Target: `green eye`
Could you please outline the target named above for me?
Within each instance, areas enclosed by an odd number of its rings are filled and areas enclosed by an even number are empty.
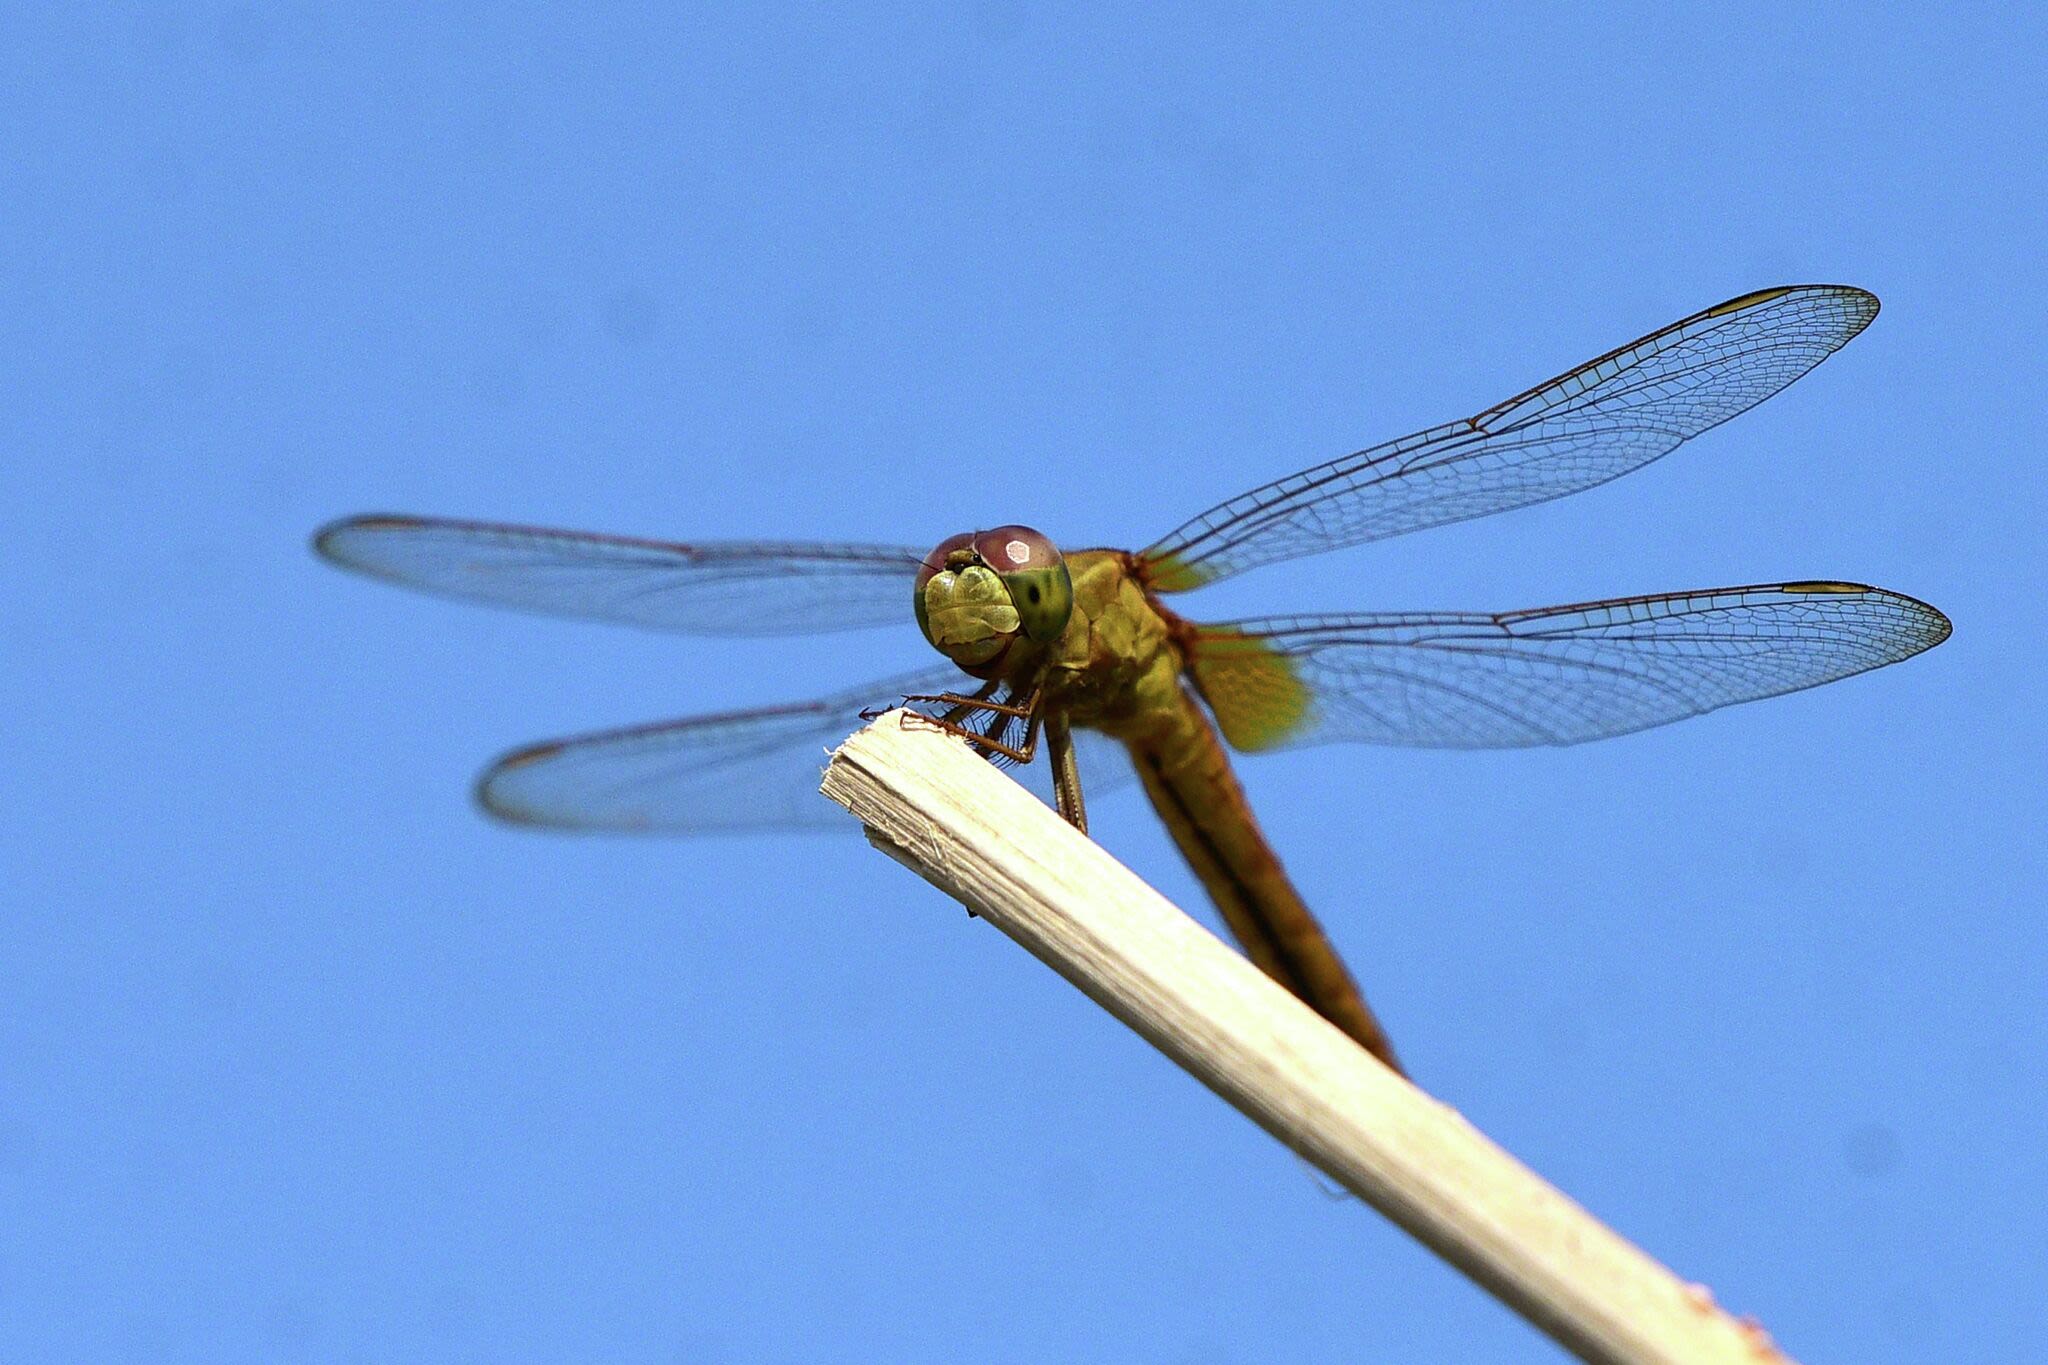
[[[1071,613],[1072,603],[1071,578],[1062,559],[1049,566],[1016,571],[1003,575],[1025,634],[1035,642],[1048,643],[1058,638],[1065,628]]]
[[[1014,524],[948,538],[923,559],[915,581],[915,606],[919,624],[929,640],[932,636],[932,620],[940,605],[927,600],[927,588],[941,581],[941,575],[958,574],[961,587],[945,587],[945,600],[951,603],[953,593],[965,590],[978,604],[976,612],[992,630],[1013,636],[1020,631],[1036,644],[1056,641],[1066,629],[1072,610],[1072,582],[1065,561],[1051,541],[1033,528]],[[997,587],[1009,599],[1001,608],[1002,621],[990,616],[994,606],[981,594]],[[955,640],[958,625],[941,627],[941,633]],[[985,586],[964,587],[978,574]]]

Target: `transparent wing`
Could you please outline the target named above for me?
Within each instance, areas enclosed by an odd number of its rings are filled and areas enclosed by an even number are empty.
[[[574,830],[683,834],[857,829],[855,823],[817,791],[829,749],[862,725],[861,711],[897,706],[904,695],[956,691],[973,681],[945,664],[792,705],[702,716],[557,740],[517,750],[494,763],[479,780],[478,799],[490,813],[514,823]],[[1131,775],[1115,741],[1093,735],[1080,750],[1084,784],[1091,795]],[[1042,761],[1021,768],[1005,763],[1011,774],[1052,804],[1049,765]]]
[[[1541,502],[1598,485],[1644,465],[1784,388],[1848,342],[1876,316],[1879,301],[1864,290],[1840,286],[1781,287],[1739,297],[1689,317],[1469,418],[1379,445],[1243,494],[1194,518],[1142,553],[1155,589],[1180,592],[1261,565]]]
[[[678,833],[781,831],[855,825],[818,791],[828,749],[862,726],[861,711],[896,706],[904,694],[947,690],[964,679],[950,664],[878,681],[818,699],[782,706],[708,715],[551,741],[514,751],[495,762],[480,778],[477,797],[488,812],[515,823],[570,829]]]
[[[910,621],[912,585],[921,553],[905,547],[763,542],[670,543],[524,527],[395,516],[367,516],[340,521],[317,533],[317,552],[339,565],[427,592],[546,614],[604,620],[679,632],[724,635],[764,635],[828,631]]]
[[[1910,597],[1860,584],[1803,582],[1642,597],[1501,614],[1399,613],[1250,620],[1199,630],[1190,664],[1227,737],[1240,749],[1267,749],[1336,741],[1459,748],[1571,744],[1640,730],[1737,703],[1807,688],[1908,658],[1946,639],[1951,626],[1939,611]]]

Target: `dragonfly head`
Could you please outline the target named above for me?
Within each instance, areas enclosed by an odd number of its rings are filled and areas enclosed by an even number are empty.
[[[1062,555],[1044,535],[1026,526],[1008,525],[985,531],[959,534],[944,540],[923,559],[915,581],[914,605],[919,626],[932,645],[971,673],[995,665],[1019,634],[1040,645],[1056,640],[1065,629],[1072,609],[1072,582]]]

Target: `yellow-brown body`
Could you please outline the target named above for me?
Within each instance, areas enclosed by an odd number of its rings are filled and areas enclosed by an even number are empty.
[[[1156,811],[1231,930],[1257,965],[1390,1065],[1396,1065],[1391,1048],[1340,958],[1266,842],[1198,692],[1189,654],[1196,645],[1196,632],[1146,588],[1134,558],[1119,550],[1086,550],[1065,556],[1073,584],[1073,611],[1058,641],[1014,651],[1000,662],[1001,674],[1025,692],[1037,685],[1046,710],[1123,742]]]

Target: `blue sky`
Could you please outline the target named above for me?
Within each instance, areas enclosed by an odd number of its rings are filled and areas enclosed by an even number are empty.
[[[1900,588],[1948,611],[1956,637],[1902,668],[1594,747],[1507,755],[1317,749],[1246,762],[1251,798],[1423,1082],[1580,1200],[1808,1360],[2022,1359],[2048,1334],[2042,799],[2041,231],[2041,15],[1727,5],[1431,13],[989,5],[810,11],[254,6],[15,7],[0,24],[0,523],[8,761],[0,772],[0,1356],[18,1360],[1524,1361],[1555,1351],[1366,1208],[1325,1198],[1291,1157],[1032,961],[855,838],[626,842],[523,835],[484,822],[466,787],[499,749],[551,734],[819,692],[931,658],[913,627],[810,641],[700,642],[519,617],[393,593],[315,563],[305,537],[337,514],[400,509],[661,536],[935,540],[970,526],[1027,521],[1067,544],[1142,544],[1219,498],[1374,441],[1466,413],[1696,308],[1775,282],[1854,282],[1885,300],[1871,330],[1797,387],[1644,473],[1553,505],[1247,575],[1189,601],[1197,614],[1526,606],[1643,591],[1834,575]],[[1200,895],[1138,797],[1092,805],[1101,841],[1190,908]]]

